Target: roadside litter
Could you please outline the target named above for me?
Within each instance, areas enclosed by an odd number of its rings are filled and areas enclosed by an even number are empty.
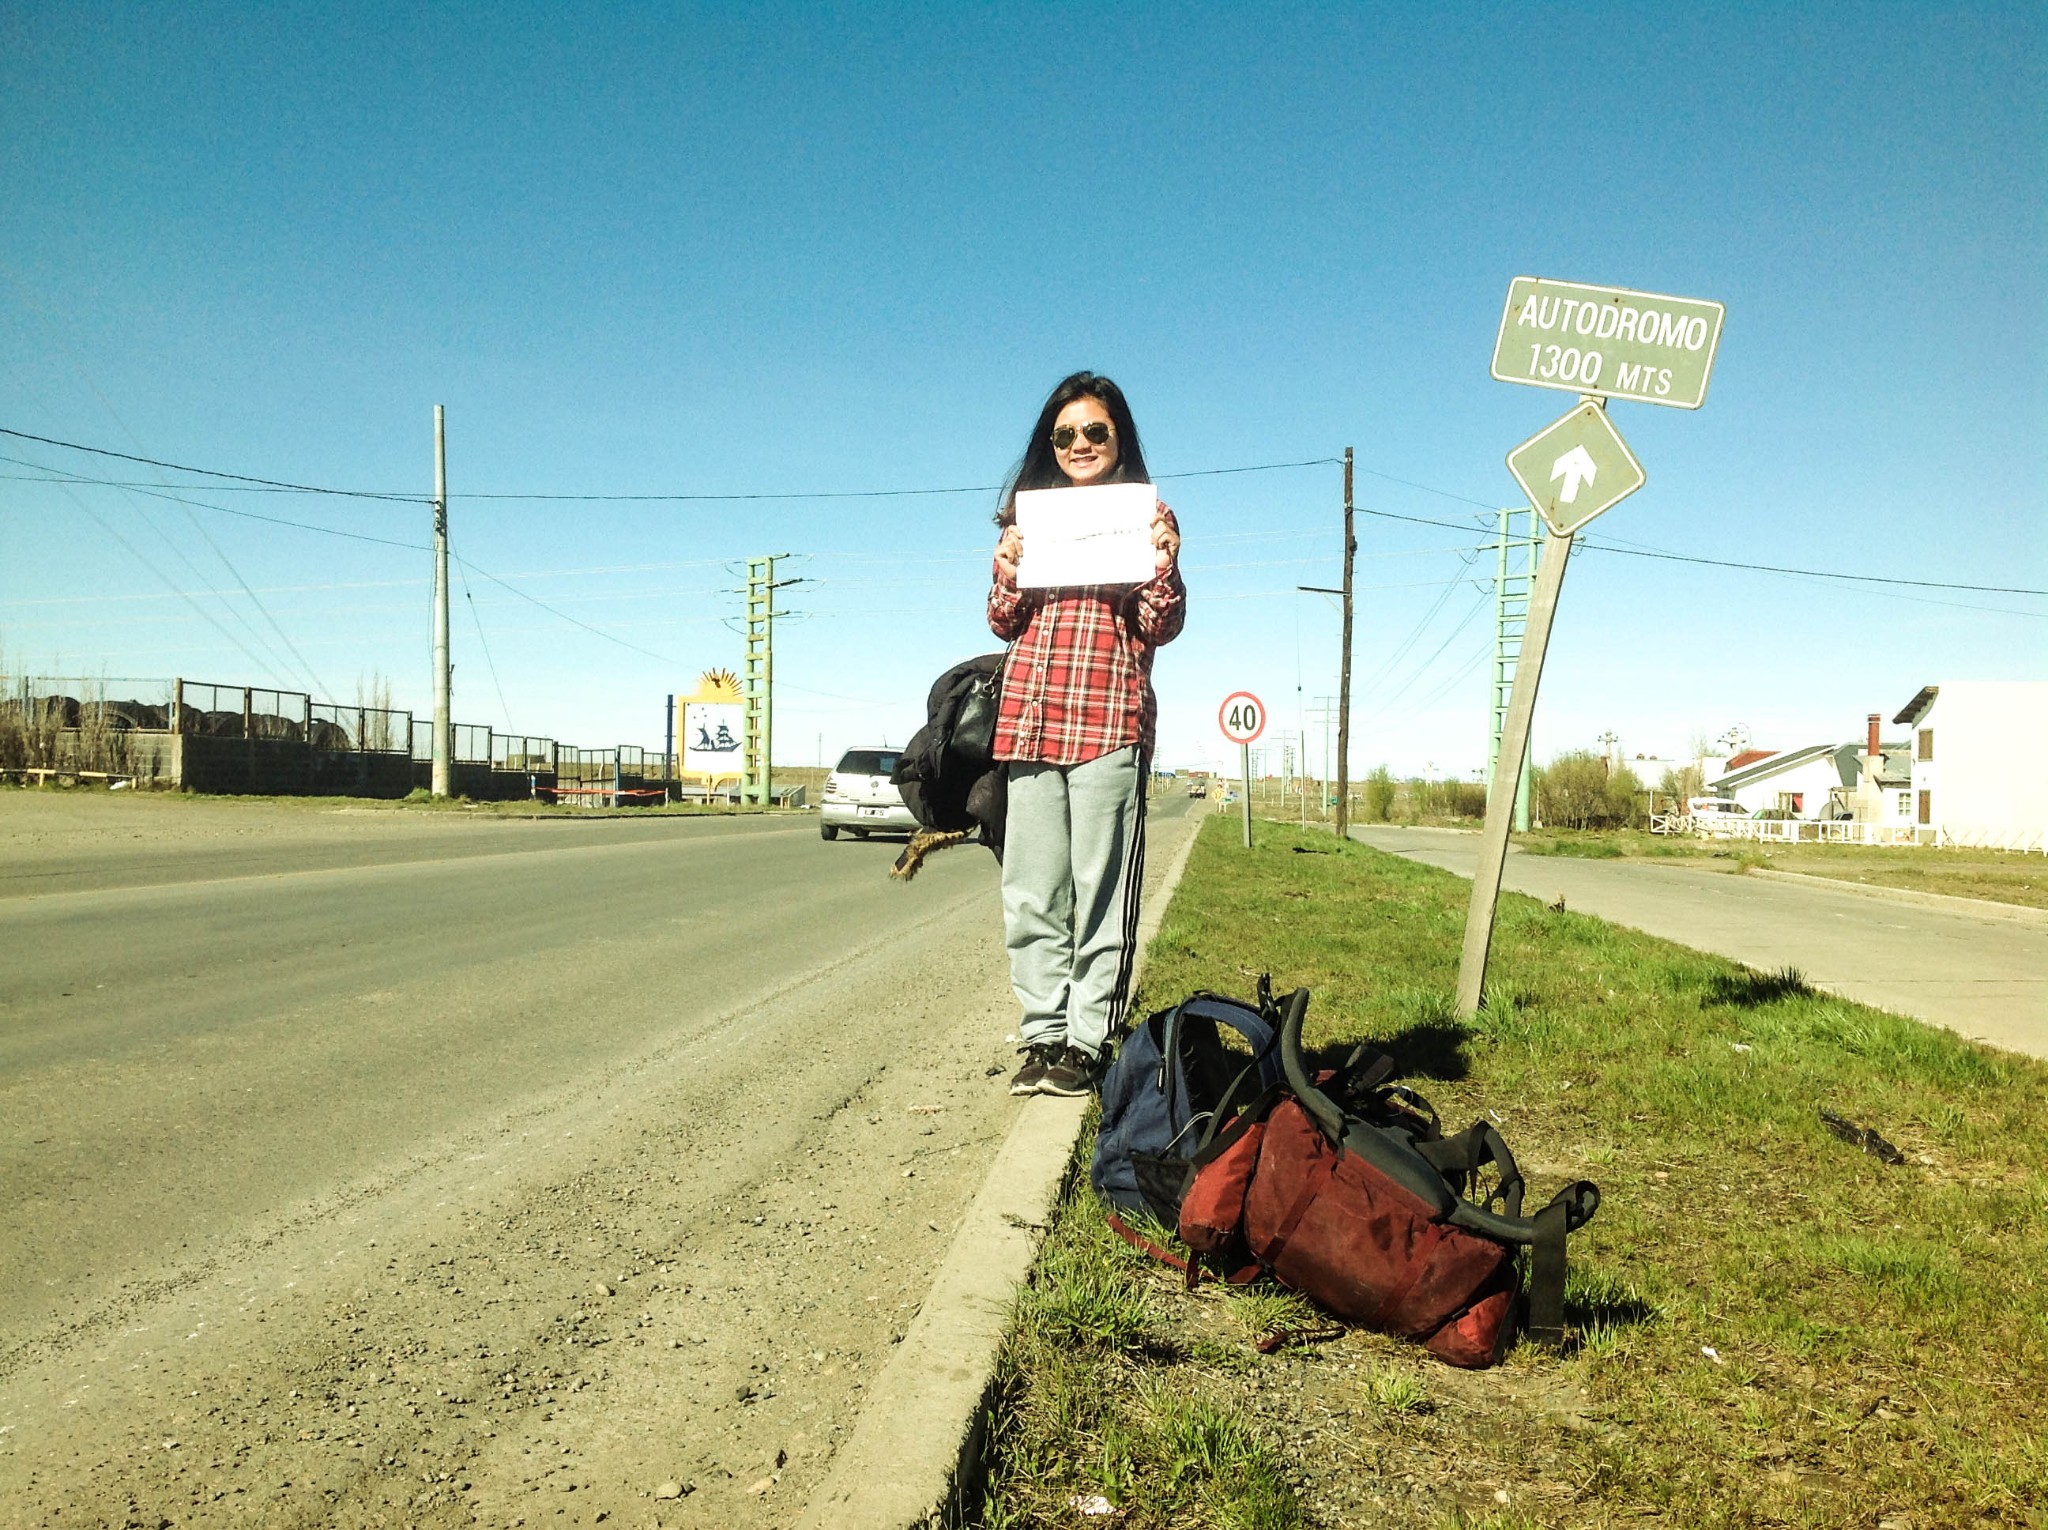
[[[1891,1165],[1899,1165],[1905,1162],[1904,1154],[1872,1128],[1862,1127],[1822,1107],[1819,1111],[1819,1118],[1831,1133],[1841,1140],[1870,1154]]]

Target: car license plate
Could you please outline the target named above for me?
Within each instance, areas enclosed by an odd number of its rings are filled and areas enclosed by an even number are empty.
[[[881,807],[865,806],[858,809],[859,815],[863,817],[885,817],[888,809]]]

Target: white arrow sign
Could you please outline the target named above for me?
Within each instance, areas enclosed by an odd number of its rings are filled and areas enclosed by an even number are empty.
[[[1588,399],[1508,454],[1507,467],[1551,531],[1559,536],[1568,535],[1643,485],[1643,470],[1598,403]]]
[[[1549,475],[1552,481],[1562,478],[1564,483],[1558,498],[1561,504],[1575,503],[1580,486],[1594,483],[1598,475],[1597,467],[1583,445],[1576,445],[1556,460]]]

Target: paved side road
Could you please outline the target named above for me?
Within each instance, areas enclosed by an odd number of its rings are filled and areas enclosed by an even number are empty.
[[[1689,867],[1528,855],[1512,849],[1502,886],[1581,911],[1765,970],[1793,966],[1811,983],[1829,992],[1935,1023],[2003,1048],[2048,1058],[2048,927],[1882,900],[1857,891],[1755,878]],[[1353,837],[1367,845],[1471,877],[1477,859],[1478,835],[1467,831],[1372,826],[1353,829]]]

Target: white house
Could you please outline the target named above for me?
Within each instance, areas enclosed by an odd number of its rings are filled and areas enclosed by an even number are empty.
[[[1912,824],[1911,761],[1912,748],[1909,740],[1880,742],[1881,715],[1874,713],[1867,715],[1865,746],[1857,760],[1858,778],[1836,794],[1836,817],[1891,830],[1909,830]]]
[[[1713,795],[1733,799],[1745,812],[1772,811],[1800,820],[1826,820],[1840,815],[1839,796],[1844,789],[1853,789],[1861,776],[1861,757],[1857,745],[1853,744],[1816,744],[1790,750],[1770,752],[1765,757],[1727,771],[1711,784]]]
[[[1924,687],[1893,720],[1913,729],[1910,786],[1913,825],[1921,839],[1939,843],[2025,850],[2048,850],[2048,682],[1951,681]]]

